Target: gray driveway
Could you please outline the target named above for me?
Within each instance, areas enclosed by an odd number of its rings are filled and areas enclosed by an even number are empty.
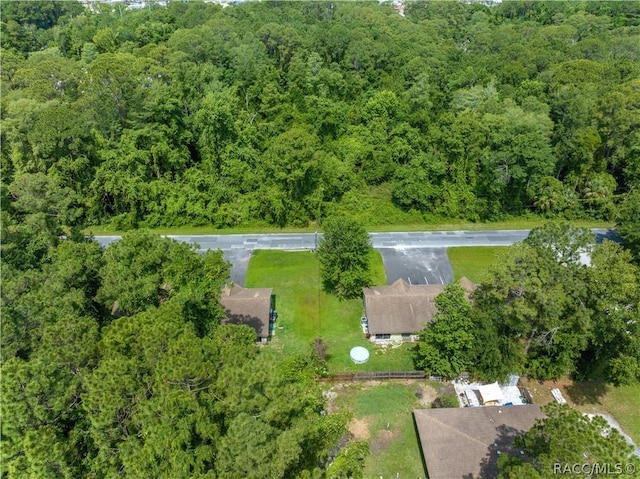
[[[240,249],[235,249],[233,250],[224,250],[223,253],[225,260],[231,263],[230,277],[230,281],[241,286],[244,286],[248,265],[252,254],[252,250]]]
[[[386,271],[388,284],[391,284],[401,277],[410,284],[447,284],[452,282],[454,278],[452,268],[446,253],[446,248],[407,248],[400,247],[396,248],[378,248],[382,256]]]

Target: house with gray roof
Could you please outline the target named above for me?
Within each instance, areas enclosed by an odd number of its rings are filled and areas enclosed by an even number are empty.
[[[273,309],[273,301],[272,288],[245,288],[233,283],[224,287],[221,296],[221,303],[226,313],[226,318],[221,322],[224,324],[239,324],[246,325],[255,330],[257,337],[257,341],[266,345],[271,333],[271,323],[275,318],[275,312]]]
[[[403,279],[399,279],[390,285],[363,288],[363,296],[365,315],[364,320],[369,337],[372,342],[381,343],[404,341],[417,341],[419,333],[427,323],[432,322],[437,311],[435,303],[436,296],[444,291],[446,285],[411,285]],[[468,297],[476,286],[465,277],[458,282],[467,292]]]
[[[505,407],[497,406],[462,408],[420,409],[413,412],[426,469],[429,479],[492,479],[498,476],[497,462],[500,455],[505,454],[519,456],[523,452],[513,446],[515,437],[528,431],[537,420],[545,417],[538,405],[521,405]]]

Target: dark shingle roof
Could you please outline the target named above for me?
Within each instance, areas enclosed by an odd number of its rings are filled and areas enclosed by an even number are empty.
[[[416,333],[423,329],[425,324],[433,321],[433,317],[436,312],[435,297],[444,291],[445,285],[410,285],[402,279],[398,279],[392,285],[372,287],[363,289],[365,308],[368,323],[369,333],[374,335],[381,334],[389,334]],[[460,282],[461,286],[470,292],[476,287],[466,278],[462,278]]]
[[[492,406],[482,407],[414,410],[414,416],[429,478],[434,479],[489,479],[496,478],[498,473],[497,460],[500,454],[520,455],[520,451],[513,448],[513,441],[516,436],[529,430],[536,420],[545,417],[537,404],[505,407]]]
[[[271,302],[272,288],[246,288],[236,285],[224,287],[221,296],[221,303],[226,312],[227,318],[222,323],[243,324],[252,327],[260,338],[265,338],[269,336],[269,321],[271,306]]]

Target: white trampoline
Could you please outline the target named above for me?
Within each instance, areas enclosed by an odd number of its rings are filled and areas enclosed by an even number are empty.
[[[353,347],[350,351],[350,356],[352,361],[357,364],[361,364],[365,363],[369,360],[369,356],[370,356],[369,352],[366,348],[359,346]]]

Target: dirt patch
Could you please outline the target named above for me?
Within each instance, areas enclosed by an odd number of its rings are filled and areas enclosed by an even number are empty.
[[[560,386],[555,385],[550,387],[542,381],[538,381],[531,379],[525,378],[521,378],[522,383],[529,391],[532,397],[534,404],[538,404],[540,405],[548,403],[554,400],[552,395],[550,391],[554,388]]]
[[[419,400],[420,406],[427,407],[431,405],[438,395],[436,389],[431,386],[427,385],[422,385],[416,388],[416,396]]]
[[[352,436],[355,440],[368,440],[370,437],[370,432],[369,427],[371,420],[367,417],[363,417],[365,418],[357,419],[355,418],[351,420],[348,426],[349,431]]]
[[[568,378],[564,378],[556,380],[540,381],[522,378],[522,381],[532,395],[533,403],[542,405],[554,401],[554,397],[551,393],[552,389],[558,388],[570,405],[577,406],[587,404],[599,404],[599,399],[604,393],[604,388],[601,383],[585,383],[575,382]]]
[[[373,455],[376,455],[384,451],[389,448],[396,438],[400,436],[400,431],[394,430],[380,430],[375,436],[371,442],[370,450]]]

